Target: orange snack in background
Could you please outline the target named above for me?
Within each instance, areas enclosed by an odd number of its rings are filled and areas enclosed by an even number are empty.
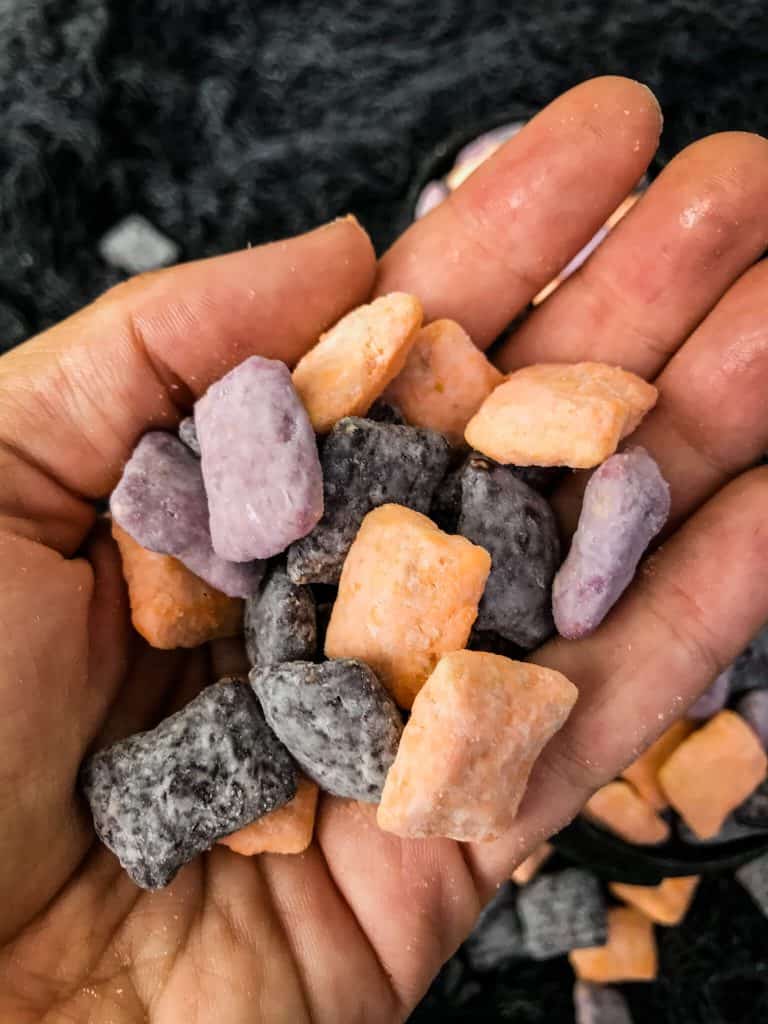
[[[621,781],[612,781],[595,792],[585,806],[584,812],[587,817],[606,827],[629,842],[642,845],[658,844],[666,840],[670,832],[669,826],[657,813],[628,783]]]
[[[634,907],[655,923],[668,926],[676,925],[682,921],[691,903],[700,879],[699,876],[668,877],[656,886],[642,886],[619,883],[610,883],[609,887],[615,896]]]
[[[503,375],[489,361],[459,324],[452,320],[442,319],[431,323],[420,330],[408,355],[404,368],[389,386],[383,397],[401,410],[408,423],[442,432],[453,445],[463,445],[465,426],[491,391],[503,381]]]
[[[628,767],[621,773],[622,777],[633,785],[640,795],[657,810],[664,810],[668,805],[668,801],[658,781],[658,774],[661,767],[677,747],[694,729],[694,724],[685,720],[679,720],[674,723]]]
[[[512,881],[521,886],[526,885],[537,875],[539,870],[554,852],[554,848],[549,842],[544,842],[537,847],[532,853],[515,868],[511,875]]]
[[[605,946],[572,950],[569,954],[569,960],[579,980],[600,983],[653,980],[657,976],[658,964],[656,943],[651,920],[634,908],[628,907],[611,908],[608,913],[608,939]]]
[[[242,630],[244,601],[226,596],[198,577],[173,557],[148,551],[113,522],[112,534],[120,550],[123,572],[128,588],[133,626],[151,646],[159,649],[194,648],[214,639],[234,636]]]
[[[597,362],[584,362],[573,364],[536,364],[516,371],[491,393],[467,426],[465,436],[467,443],[492,459],[505,464],[592,468],[615,452],[620,440],[634,431],[644,416],[657,403],[657,389],[636,375],[620,368]]]
[[[292,373],[293,383],[303,402],[316,432],[325,433],[344,416],[364,416],[374,401],[403,367],[422,321],[422,309],[418,299],[411,295],[396,292],[384,296],[349,313],[321,337],[317,343],[299,362]]]
[[[288,803],[226,837],[219,839],[219,843],[228,847],[235,853],[248,856],[264,853],[297,854],[306,850],[312,841],[319,790],[317,785],[300,775],[297,780],[297,791],[295,797]]]
[[[490,653],[463,650],[445,654],[414,700],[411,715],[403,732],[395,760],[388,773],[377,815],[379,827],[405,837],[442,836],[464,841],[490,841],[505,833],[513,823],[532,768],[543,747],[566,720],[577,698],[577,689],[559,672]]]
[[[428,517],[399,505],[385,504],[366,515],[346,559],[326,636],[325,651],[328,658],[358,658],[370,666],[401,707],[410,708],[413,700],[443,654],[463,648],[467,643],[492,563],[489,553],[463,537],[445,534]]]
[[[676,748],[660,770],[659,781],[670,803],[694,832],[702,839],[711,838],[717,834],[730,812],[743,802],[766,777],[768,760],[756,732],[735,712],[724,710],[717,714]]]

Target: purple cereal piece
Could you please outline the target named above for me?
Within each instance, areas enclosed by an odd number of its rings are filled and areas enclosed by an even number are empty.
[[[755,689],[746,693],[738,702],[735,710],[750,726],[758,736],[764,748],[768,753],[768,690],[762,689]]]
[[[248,597],[257,588],[263,572],[263,564],[256,562],[238,564],[225,561],[214,552],[208,527],[208,509],[199,460],[176,436],[162,431],[152,431],[143,436],[134,450],[110,499],[110,508],[113,520],[143,547],[151,551],[174,556],[193,572],[212,586],[231,597]]]
[[[594,473],[586,487],[579,522],[567,557],[555,578],[553,589],[553,613],[558,631],[562,636],[573,639],[584,637],[594,631],[631,581],[639,561],[651,540],[661,529],[669,515],[670,501],[669,487],[655,462],[643,448],[635,448],[626,452],[613,455]]]
[[[213,385],[195,405],[195,421],[201,452],[202,471],[208,502],[213,548],[221,557],[238,562],[271,557],[311,531],[323,514],[323,483],[315,436],[306,412],[293,385],[287,365],[253,355]]]
[[[446,199],[450,192],[449,188],[441,181],[433,180],[428,182],[421,191],[417,200],[414,212],[414,220],[420,219],[440,204]]]
[[[708,720],[724,708],[729,699],[731,678],[733,674],[733,667],[730,666],[720,673],[707,690],[686,710],[686,717],[693,720],[700,721]]]
[[[733,667],[734,671],[731,688],[733,694],[756,689],[768,689],[768,623],[756,635],[748,646],[736,660]]]
[[[200,456],[200,449],[196,431],[194,416],[188,416],[181,421],[178,428],[178,435],[180,439],[195,455]]]
[[[577,980],[573,994],[575,1017],[575,1024],[633,1024],[629,1009],[622,993],[616,988]]]

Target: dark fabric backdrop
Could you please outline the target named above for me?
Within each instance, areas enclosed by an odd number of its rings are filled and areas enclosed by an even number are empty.
[[[614,71],[640,78],[655,88],[667,115],[659,162],[702,133],[728,129],[768,130],[768,27],[765,0],[622,0],[542,0],[537,4],[479,0],[313,0],[309,2],[225,0],[0,0],[0,343],[10,344],[71,312],[121,277],[99,256],[97,240],[124,215],[140,211],[180,245],[183,258],[207,255],[297,231],[352,209],[383,247],[402,221],[404,195],[425,155],[447,136],[504,112],[524,118],[565,88],[588,76]],[[661,983],[627,987],[639,1024],[714,1024],[768,1020],[767,929],[746,896],[731,879],[704,884],[685,928],[663,933]],[[564,959],[486,979],[482,990],[460,1007],[435,994],[419,1020],[506,1020],[521,1024],[570,1021],[570,975]]]

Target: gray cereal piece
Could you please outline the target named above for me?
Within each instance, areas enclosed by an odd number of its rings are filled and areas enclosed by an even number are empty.
[[[733,813],[734,820],[741,826],[751,830],[768,831],[768,780],[764,780],[757,788]]]
[[[762,689],[755,689],[747,692],[740,698],[736,706],[735,710],[747,723],[754,731],[759,738],[764,750],[768,751],[768,690]]]
[[[386,402],[381,399],[377,399],[370,408],[364,418],[378,422],[402,425],[406,424],[405,418],[399,408]]]
[[[768,919],[768,853],[738,868],[736,872],[736,878],[747,891],[764,916]]]
[[[150,431],[141,438],[124,468],[122,476],[110,498],[110,510],[114,521],[142,546],[151,551],[176,557],[194,573],[219,590],[231,597],[248,597],[258,587],[263,571],[263,562],[234,563],[220,557],[213,551],[208,520],[208,508],[199,459],[175,435],[162,431]]]
[[[430,518],[446,533],[453,534],[457,532],[459,519],[461,512],[462,478],[463,464],[446,474],[438,486],[433,497],[429,513]]]
[[[283,564],[278,564],[272,570],[260,594],[246,600],[244,616],[245,646],[251,666],[276,664],[288,661],[309,661],[315,658],[317,647],[316,612],[313,594],[308,586],[293,583],[288,577]]]
[[[450,451],[447,441],[438,433],[420,428],[348,416],[338,422],[326,438],[321,457],[324,482],[324,515],[316,527],[306,536],[295,542],[289,549],[287,568],[289,577],[296,583],[337,583],[347,554],[363,519],[369,511],[386,503],[397,503],[424,513],[428,512],[433,494],[447,467]]]
[[[731,680],[731,692],[734,694],[753,689],[768,689],[768,624],[766,624],[754,638],[750,644],[736,660],[733,666],[733,674]]]
[[[224,681],[204,689],[191,703],[159,724],[155,729],[132,736],[92,756],[82,767],[82,785],[92,812],[97,836],[114,852],[133,881],[144,889],[158,889],[168,884],[182,866],[213,845],[215,841],[291,801],[296,791],[296,770],[290,755],[268,728],[258,704],[247,684]]]
[[[516,466],[508,463],[507,467],[519,479],[533,489],[544,495],[549,494],[560,480],[566,475],[567,471],[564,467],[517,466]]]
[[[618,989],[608,986],[580,981],[576,981],[573,994],[575,1018],[575,1024],[634,1024],[624,996]]]
[[[190,415],[182,420],[178,428],[178,435],[180,439],[195,455],[200,456],[200,448],[196,430],[194,416]]]
[[[500,655],[516,661],[524,660],[524,653],[523,649],[509,641],[498,633],[473,629],[467,644],[467,649]]]
[[[402,730],[402,719],[394,702],[371,669],[362,662],[350,658],[317,664],[296,662],[252,670],[249,679],[262,705],[267,722],[288,749],[307,776],[329,793],[368,802],[379,802],[387,772],[394,759]]]
[[[740,822],[737,818],[735,811],[724,820],[719,832],[713,837],[699,838],[681,819],[677,824],[677,833],[680,840],[688,845],[698,847],[708,847],[752,837],[765,832],[765,828],[756,827]],[[750,798],[736,810],[743,808]]]
[[[528,953],[536,960],[546,959],[566,953],[574,949],[603,945],[607,940],[607,919],[605,899],[598,880],[589,872],[580,868],[570,868],[563,871],[542,875],[521,890],[518,899],[518,910]]]
[[[163,234],[146,218],[139,214],[130,214],[115,225],[103,236],[99,243],[99,252],[103,259],[111,265],[132,274],[142,273],[170,265],[177,262],[180,254],[179,246],[172,240]]]
[[[462,471],[462,505],[457,532],[487,550],[492,558],[492,566],[475,625],[479,631],[491,630],[528,651],[542,642],[554,631],[551,609],[551,586],[560,558],[560,545],[554,514],[546,499],[524,483],[510,470],[480,457],[471,457]]]
[[[471,934],[465,941],[463,949],[471,967],[478,972],[494,971],[508,967],[515,961],[527,957],[527,952],[516,907],[517,899],[517,890],[513,883],[507,881],[499,889],[491,901],[482,911]]]

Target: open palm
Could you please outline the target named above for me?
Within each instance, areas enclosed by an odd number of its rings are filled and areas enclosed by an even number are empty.
[[[377,830],[373,807],[327,797],[321,804],[315,841],[303,856],[242,858],[221,847],[182,870],[167,890],[151,894],[137,890],[94,836],[75,781],[86,750],[151,725],[228,666],[228,648],[166,653],[151,650],[132,632],[116,552],[92,506],[110,492],[137,437],[150,427],[172,427],[210,383],[253,352],[294,362],[323,329],[374,292],[408,290],[421,297],[427,319],[453,317],[485,347],[589,238],[642,175],[655,150],[662,118],[645,87],[624,79],[599,79],[576,88],[552,104],[437,210],[410,229],[376,265],[368,238],[353,220],[341,220],[302,237],[132,280],[79,314],[0,360],[0,752],[0,1020],[176,1024],[180,1022],[392,1022],[404,1018],[468,930],[493,888],[531,848],[574,815],[592,790],[612,777],[690,703],[768,617],[768,472],[748,469],[768,446],[768,265],[751,266],[768,245],[768,142],[735,132],[703,140],[681,153],[589,262],[528,319],[498,355],[504,370],[537,361],[596,359],[616,363],[657,382],[661,401],[634,437],[653,453],[672,487],[671,532],[600,630],[584,642],[548,642],[533,659],[561,670],[579,686],[580,699],[570,721],[540,758],[515,828],[494,844],[464,847],[450,841],[403,841]],[[564,524],[573,523],[580,483],[572,478],[555,499]]]

